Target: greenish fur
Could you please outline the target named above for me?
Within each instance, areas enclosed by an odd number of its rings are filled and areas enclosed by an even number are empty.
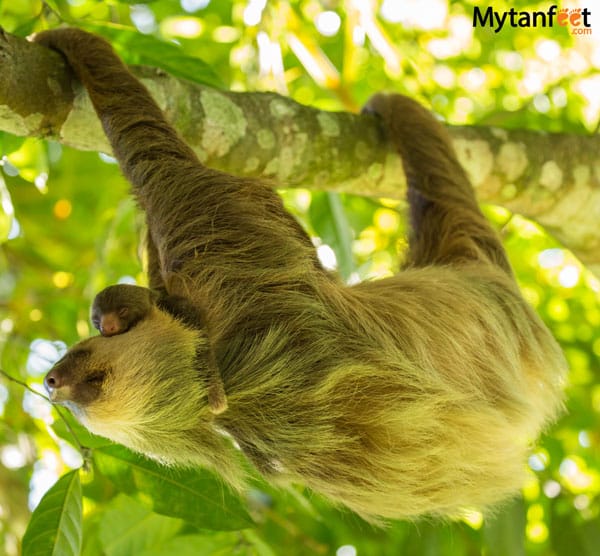
[[[91,430],[166,462],[212,466],[238,489],[246,481],[229,435],[262,473],[279,483],[300,482],[369,519],[414,517],[422,514],[452,516],[468,506],[486,507],[513,494],[523,482],[530,444],[561,410],[565,363],[556,342],[519,294],[500,242],[479,211],[469,183],[452,150],[444,129],[420,106],[406,97],[377,95],[367,107],[381,117],[382,131],[401,153],[408,178],[412,229],[407,267],[395,277],[348,287],[321,268],[310,240],[268,185],[207,169],[175,133],[142,86],[128,72],[104,41],[74,29],[42,33],[37,40],[63,53],[90,94],[116,156],[149,223],[150,286],[188,299],[204,314],[206,327],[196,331],[159,311],[120,336],[87,339],[71,349],[90,349],[90,358],[106,369],[106,379],[82,402],[70,388],[70,403]],[[228,409],[217,416],[208,409],[207,391],[211,351],[228,399]],[[89,364],[70,364],[68,359],[57,367],[73,385],[93,369]]]

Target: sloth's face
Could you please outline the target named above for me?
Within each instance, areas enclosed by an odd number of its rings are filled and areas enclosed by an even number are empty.
[[[88,345],[84,342],[77,345],[66,353],[64,357],[54,366],[44,379],[44,384],[52,402],[66,406],[78,417],[88,405],[93,404],[102,394],[103,385],[110,380],[113,374],[113,368],[108,357],[98,358],[98,349],[94,349],[93,345]]]
[[[78,343],[49,371],[44,382],[52,402],[66,406],[83,425],[93,432],[119,442],[139,451],[150,450],[146,446],[153,438],[194,427],[206,402],[206,392],[196,351],[199,341],[198,333],[182,326],[170,316],[161,312],[124,333],[112,337],[95,336]]]

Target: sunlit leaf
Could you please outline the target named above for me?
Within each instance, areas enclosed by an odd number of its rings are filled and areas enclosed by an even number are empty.
[[[45,4],[54,11],[57,15],[61,13],[61,11],[58,4],[55,0],[45,0]]]
[[[204,529],[231,530],[241,529],[250,526],[252,521],[246,511],[244,502],[216,477],[207,471],[199,469],[177,469],[166,467],[136,454],[120,446],[115,445],[94,450],[94,459],[100,472],[112,480],[121,491],[132,496],[155,512],[168,516],[181,518],[196,526]]]
[[[22,556],[79,556],[82,539],[82,510],[81,487],[78,470],[74,470],[61,477],[56,483],[45,495],[34,512],[24,536],[22,546]]]
[[[0,132],[0,158],[19,149],[23,144],[26,138],[16,136],[5,132]]]
[[[49,167],[45,145],[37,139],[27,138],[17,150],[11,152],[7,157],[8,161],[19,170],[19,175],[26,180],[40,186],[38,187],[41,191],[45,189],[45,181],[47,178]],[[43,183],[38,181],[39,176],[45,176]]]
[[[345,280],[349,277],[353,269],[352,246],[352,237],[353,233],[347,218],[339,195],[330,192],[314,196],[310,208],[310,217],[317,234],[323,241],[335,250],[337,258],[339,272]]]
[[[172,43],[162,41],[152,36],[143,34],[127,28],[104,25],[96,25],[86,24],[85,28],[90,31],[95,32],[103,36],[119,47],[119,52],[127,62],[132,56],[136,56],[142,64],[160,68],[173,75],[182,78],[198,83],[223,88],[223,83],[211,67],[201,59],[187,55],[180,47]]]
[[[153,512],[130,497],[123,495],[118,495],[109,505],[99,521],[98,535],[103,549],[103,553],[107,556],[128,556],[141,554],[144,550],[155,547],[159,547],[177,534],[183,525],[183,521],[159,515]]]
[[[217,533],[219,534],[201,535],[185,535],[174,537],[160,546],[151,547],[135,555],[138,556],[163,556],[167,555],[186,556],[228,556],[248,554],[240,544],[240,540],[239,536],[233,533]]]
[[[13,224],[14,212],[14,206],[13,208],[11,197],[1,173],[0,174],[0,244],[8,239]]]

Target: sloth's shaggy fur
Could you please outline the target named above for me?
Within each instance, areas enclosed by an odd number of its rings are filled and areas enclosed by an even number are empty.
[[[211,466],[238,489],[246,480],[229,435],[264,475],[278,482],[300,482],[369,519],[457,514],[463,506],[486,506],[507,497],[521,486],[529,445],[560,410],[565,363],[556,342],[519,293],[500,242],[478,209],[469,181],[457,161],[443,127],[416,102],[401,96],[375,96],[366,109],[380,115],[382,131],[401,153],[409,181],[412,231],[407,265],[397,276],[349,287],[321,267],[308,237],[268,185],[207,169],[171,127],[144,87],[130,74],[105,41],[73,28],[42,33],[36,40],[63,53],[90,96],[123,171],[147,217],[150,238],[151,286],[187,299],[200,310],[206,325],[197,330],[155,308],[150,316],[125,333],[110,338],[94,337],[75,345],[50,374],[53,398],[68,405],[90,429],[165,462]],[[207,353],[212,352],[227,397],[228,409],[218,415],[210,411],[207,395],[211,376]]]

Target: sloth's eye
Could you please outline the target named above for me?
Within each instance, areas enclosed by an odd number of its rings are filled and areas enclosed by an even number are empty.
[[[120,307],[117,312],[117,313],[120,318],[124,318],[128,316],[129,312],[129,308],[127,307]]]
[[[99,371],[94,371],[92,372],[86,377],[85,382],[89,384],[98,385],[102,384],[103,381],[106,374],[102,371],[97,370]]]

